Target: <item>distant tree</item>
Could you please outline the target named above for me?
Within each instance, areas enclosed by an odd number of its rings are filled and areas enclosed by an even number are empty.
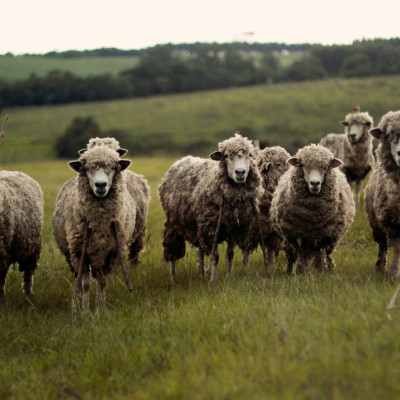
[[[286,72],[286,79],[293,81],[299,81],[316,79],[320,79],[324,77],[326,73],[318,57],[312,55],[308,55],[295,62]]]
[[[76,158],[79,150],[86,147],[86,145],[90,138],[95,137],[101,137],[103,136],[97,123],[92,117],[75,117],[62,136],[56,141],[55,149],[58,156],[64,158]]]
[[[340,75],[346,77],[368,76],[373,74],[372,66],[369,59],[367,55],[363,53],[357,53],[348,56],[344,59],[340,71]]]

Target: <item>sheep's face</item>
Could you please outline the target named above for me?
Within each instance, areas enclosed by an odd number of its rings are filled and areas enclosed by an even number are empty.
[[[223,153],[218,151],[210,155],[211,159],[218,161],[222,161],[225,160],[227,173],[229,177],[236,183],[241,184],[245,182],[249,173],[251,164],[251,160],[253,159],[253,154],[249,151],[244,150],[246,149],[242,149],[234,153],[232,152],[227,152]]]
[[[389,138],[391,151],[392,157],[395,162],[399,167],[400,165],[400,133],[399,133],[391,132],[393,133],[389,133]]]
[[[291,165],[302,169],[305,182],[306,182],[308,189],[311,194],[318,195],[320,192],[328,171],[332,168],[338,167],[343,164],[340,160],[335,158],[331,160],[329,164],[324,167],[319,164],[318,168],[311,166],[304,166],[300,159],[296,157],[291,157],[287,162]]]
[[[353,121],[350,123],[345,122],[343,123],[346,127],[346,132],[348,139],[351,143],[355,143],[360,140],[364,132],[364,128],[366,131],[370,128],[371,124],[370,122],[364,122],[362,123],[357,121]]]
[[[101,198],[106,197],[112,187],[114,176],[117,170],[121,171],[127,168],[130,164],[130,160],[121,160],[114,162],[106,163],[95,163],[97,162],[83,163],[79,160],[70,162],[69,164],[71,168],[86,175],[91,189],[96,197]]]

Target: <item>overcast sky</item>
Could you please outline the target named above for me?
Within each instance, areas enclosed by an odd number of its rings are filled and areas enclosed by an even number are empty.
[[[164,0],[160,1],[148,0],[70,0],[61,2],[56,0],[8,0],[1,6],[1,25],[0,54],[11,52],[15,54],[32,53],[42,53],[54,51],[93,49],[103,47],[115,47],[123,49],[139,49],[161,43],[176,43],[202,41],[229,42],[235,40],[244,40],[264,42],[347,44],[357,39],[383,37],[381,38],[400,37],[400,25],[399,20],[400,0],[365,1],[355,0],[266,0],[262,1],[248,0],[239,1],[233,0]]]

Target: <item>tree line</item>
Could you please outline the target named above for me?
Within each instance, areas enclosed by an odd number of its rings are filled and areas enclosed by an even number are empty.
[[[243,43],[220,44],[216,43],[184,45],[159,45],[149,49],[142,55],[137,67],[121,72],[116,78],[110,74],[85,77],[78,77],[66,71],[52,71],[44,77],[32,75],[27,79],[14,82],[0,81],[0,106],[5,107],[32,105],[42,105],[93,101],[205,90],[266,83],[307,80],[341,76],[346,77],[368,76],[400,73],[400,38],[386,40],[382,39],[356,41],[351,45],[335,45],[331,46],[313,45],[293,45],[298,51],[303,51],[303,56],[286,69],[280,62],[276,43],[273,51],[259,51],[263,45]]]

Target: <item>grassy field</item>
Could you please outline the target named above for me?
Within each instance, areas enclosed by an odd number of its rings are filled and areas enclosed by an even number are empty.
[[[157,197],[157,186],[161,177],[173,162],[173,158],[134,158],[131,169],[147,176],[152,189],[152,199],[148,224],[147,249],[138,268],[130,272],[135,291],[131,294],[126,290],[121,270],[111,277],[107,292],[107,307],[100,313],[93,313],[79,323],[71,315],[72,276],[52,237],[50,220],[58,190],[64,181],[75,173],[63,162],[43,162],[2,165],[3,169],[17,169],[27,172],[41,183],[45,196],[45,223],[40,267],[35,275],[34,296],[32,300],[25,299],[20,288],[21,278],[15,269],[9,273],[7,284],[7,302],[1,305],[0,322],[3,344],[0,348],[0,399],[332,399],[395,399],[400,392],[400,316],[398,311],[392,312],[392,321],[386,316],[385,309],[398,283],[373,271],[376,253],[362,203],[352,227],[333,256],[338,266],[335,270],[321,274],[311,273],[305,276],[286,276],[284,255],[281,255],[275,271],[269,279],[264,278],[260,251],[252,255],[250,266],[246,271],[241,267],[238,253],[235,258],[235,276],[227,283],[223,279],[226,268],[225,259],[221,257],[218,283],[213,286],[196,275],[195,250],[189,249],[187,256],[177,264],[177,283],[170,285],[168,267],[161,259],[162,251],[161,240],[164,217]],[[95,291],[90,294],[94,304]]]
[[[266,85],[196,93],[114,101],[46,107],[31,107],[3,109],[0,119],[7,112],[10,116],[6,137],[1,150],[1,162],[55,159],[54,145],[58,137],[63,134],[73,118],[91,116],[98,122],[102,131],[117,129],[125,133],[126,140],[122,143],[135,155],[167,155],[172,156],[185,154],[206,155],[215,150],[218,142],[230,136],[238,130],[252,138],[259,138],[262,145],[282,145],[292,154],[302,145],[319,141],[327,132],[343,132],[343,127],[340,123],[357,102],[363,110],[368,110],[377,124],[383,114],[400,107],[400,76],[358,79],[337,79],[309,82]]]
[[[68,71],[78,76],[85,77],[91,75],[99,75],[107,73],[115,75],[124,70],[131,69],[137,65],[139,58],[134,56],[108,57],[82,57],[62,58],[39,56],[17,56],[13,57],[5,56],[0,56],[0,78],[12,81],[26,79],[33,73],[41,77],[45,76],[49,71],[56,70]]]

